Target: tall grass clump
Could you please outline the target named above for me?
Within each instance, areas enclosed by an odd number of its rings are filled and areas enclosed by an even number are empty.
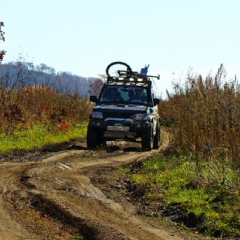
[[[70,95],[66,93],[59,93],[48,86],[42,86],[30,85],[17,90],[10,91],[5,88],[0,88],[0,131],[9,135],[13,134],[16,129],[20,127],[25,129],[33,126],[37,124],[44,124],[49,131],[58,129],[62,130],[72,125],[78,124],[87,120],[91,106],[87,100],[81,98],[76,94]]]
[[[145,182],[156,183],[157,188],[161,190],[159,193],[155,190],[149,193],[149,196],[162,196],[166,204],[179,204],[180,207],[186,210],[188,217],[192,215],[197,220],[202,231],[216,237],[235,237],[239,238],[240,234],[239,230],[240,186],[240,113],[239,109],[240,103],[240,87],[237,77],[231,80],[226,80],[226,72],[222,64],[221,64],[215,76],[208,75],[204,80],[201,75],[195,76],[190,72],[183,83],[177,82],[173,83],[173,93],[168,93],[167,100],[162,101],[159,107],[159,111],[162,121],[162,125],[165,125],[171,137],[171,145],[167,152],[170,157],[167,159],[169,163],[176,163],[176,161],[179,165],[170,164],[166,169],[165,160],[161,158],[155,161],[153,166],[151,162],[144,166],[149,169],[146,175],[141,177]],[[135,175],[139,182],[140,177]]]
[[[215,77],[207,76],[204,81],[201,75],[193,77],[189,72],[186,81],[182,86],[178,83],[174,83],[174,94],[168,94],[168,100],[162,103],[160,107],[160,114],[167,126],[170,126],[173,134],[173,141],[176,147],[182,151],[195,153],[195,160],[199,160],[203,158],[214,159],[220,161],[228,161],[232,167],[239,168],[240,164],[239,154],[240,152],[240,114],[239,110],[240,102],[240,91],[239,84],[236,78],[232,81],[224,82],[225,76],[225,70],[222,64]]]

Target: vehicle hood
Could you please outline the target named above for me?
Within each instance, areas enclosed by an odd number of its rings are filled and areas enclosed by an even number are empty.
[[[96,111],[109,112],[142,112],[146,112],[147,108],[148,107],[144,105],[132,104],[102,104],[94,107],[95,112]]]

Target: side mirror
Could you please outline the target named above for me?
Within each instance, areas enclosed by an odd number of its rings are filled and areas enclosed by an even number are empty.
[[[160,103],[160,99],[156,98],[153,99],[154,105],[154,106],[158,105]]]
[[[97,96],[90,96],[90,101],[93,102],[97,102]]]

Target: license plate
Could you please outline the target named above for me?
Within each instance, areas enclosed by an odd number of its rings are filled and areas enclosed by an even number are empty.
[[[129,131],[129,127],[127,126],[108,126],[108,128],[107,129],[111,131]]]

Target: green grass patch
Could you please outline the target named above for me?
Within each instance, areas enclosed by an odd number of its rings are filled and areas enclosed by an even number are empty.
[[[72,139],[85,137],[87,132],[87,123],[83,123],[75,126],[68,126],[68,129],[59,128],[38,124],[40,125],[34,125],[33,127],[25,129],[18,129],[11,135],[7,135],[0,132],[0,154],[6,154],[21,150],[35,150],[40,149],[47,145],[56,144],[67,142]]]
[[[195,228],[203,233],[213,237],[240,237],[240,231],[240,174],[239,170],[234,170],[223,161],[213,162],[215,161],[201,161],[197,163],[192,160],[191,156],[173,157],[167,157],[160,154],[158,157],[152,158],[145,162],[140,168],[133,170],[131,165],[127,177],[132,179],[137,185],[138,189],[145,188],[144,201],[148,203],[157,205],[159,202],[164,203],[164,208],[169,208],[172,206],[178,206],[184,213],[186,218],[194,216],[196,223]]]

